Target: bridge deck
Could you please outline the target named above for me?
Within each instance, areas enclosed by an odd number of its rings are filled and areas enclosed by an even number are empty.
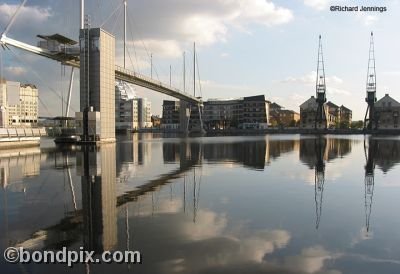
[[[190,102],[195,103],[200,103],[201,101],[200,99],[193,96],[185,92],[179,91],[181,90],[166,85],[159,81],[150,78],[141,74],[128,70],[116,65],[115,68],[115,75],[116,79],[120,80],[140,86],[162,93],[170,96]]]
[[[190,93],[183,92],[178,89],[174,88],[155,80],[143,75],[123,68],[119,66],[115,66],[115,75],[116,79],[121,80],[156,91],[188,102],[195,103],[201,103],[201,99],[195,97],[189,94]],[[79,56],[71,56],[64,54],[58,53],[54,53],[42,48],[30,45],[26,43],[12,39],[8,37],[3,34],[0,38],[0,46],[6,47],[9,45],[59,62],[63,63],[63,64],[78,68],[80,67]]]

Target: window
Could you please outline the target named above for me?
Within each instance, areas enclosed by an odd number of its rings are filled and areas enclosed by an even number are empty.
[[[80,40],[80,51],[83,52],[85,48],[85,43],[86,45],[85,41],[84,37],[83,39],[82,37]]]
[[[99,39],[97,36],[95,39],[94,37],[91,41],[91,50],[94,50],[99,51],[100,44]]]

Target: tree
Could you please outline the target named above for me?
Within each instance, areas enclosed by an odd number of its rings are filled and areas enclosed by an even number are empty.
[[[362,129],[364,125],[363,121],[361,120],[357,121],[353,121],[351,124],[351,128],[354,129]]]
[[[349,124],[347,121],[344,121],[340,122],[340,126],[339,124],[340,129],[348,129],[350,125]]]
[[[289,124],[290,127],[296,127],[296,123],[297,125],[296,120],[291,120]]]

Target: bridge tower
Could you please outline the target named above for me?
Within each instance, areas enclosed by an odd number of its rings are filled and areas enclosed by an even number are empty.
[[[366,96],[365,100],[368,104],[364,120],[364,129],[369,129],[370,131],[373,127],[377,127],[374,105],[377,100],[376,95],[376,75],[375,60],[374,45],[373,32],[371,32],[370,41],[369,55],[367,75],[366,92]]]
[[[320,128],[327,128],[327,121],[325,109],[324,105],[326,102],[326,89],[325,76],[324,63],[322,45],[321,36],[320,34],[319,39],[318,59],[317,68],[316,91],[316,101],[318,105],[317,108],[315,119],[315,123],[314,127],[315,129]]]
[[[81,142],[115,142],[115,37],[101,28],[90,28],[88,18],[86,18],[85,28],[80,30],[80,112],[76,113],[77,127],[77,132],[81,137]]]

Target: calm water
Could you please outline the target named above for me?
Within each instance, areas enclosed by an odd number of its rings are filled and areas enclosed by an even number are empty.
[[[90,265],[78,264],[71,269],[64,265],[10,264],[0,258],[0,273],[223,273],[400,273],[400,138],[337,137],[333,136],[319,137],[292,135],[245,137],[188,138],[164,138],[151,134],[122,139],[115,144],[102,146],[98,151],[90,147],[85,150],[55,148],[50,140],[44,140],[41,148],[0,150],[0,173],[2,186],[0,192],[0,250],[13,246],[22,246],[36,250],[59,250],[64,246],[77,251],[80,247],[100,253],[104,250],[138,250],[142,253],[143,265],[113,264]]]

